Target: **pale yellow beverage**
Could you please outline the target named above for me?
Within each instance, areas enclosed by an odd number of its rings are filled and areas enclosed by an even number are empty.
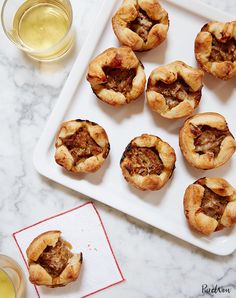
[[[70,1],[66,0],[28,0],[24,1],[21,1],[21,5],[15,8],[15,12],[12,18],[12,28],[7,29],[5,26],[4,29],[10,39],[19,47],[25,51],[29,55],[38,60],[53,60],[67,53],[73,44],[72,19],[72,10]],[[2,19],[3,25],[8,24],[7,19],[7,10],[10,10],[10,0],[7,0],[5,6],[3,6],[3,17]]]
[[[24,276],[22,271],[18,264],[11,258],[5,255],[0,254],[0,298],[25,298],[25,285]]]
[[[57,6],[52,3],[39,3],[31,1],[28,1],[28,3],[23,4],[23,6],[18,10],[14,20],[14,28],[18,33],[18,35],[24,44],[29,47],[33,49],[39,50],[43,50],[47,49],[51,47],[61,40],[66,33],[68,29],[69,22],[68,21],[68,17],[63,8]],[[32,2],[32,6],[27,9],[28,5],[30,5],[30,2]],[[22,15],[22,10],[24,12]]]
[[[15,290],[12,282],[6,273],[0,269],[0,297],[4,298],[15,298]]]

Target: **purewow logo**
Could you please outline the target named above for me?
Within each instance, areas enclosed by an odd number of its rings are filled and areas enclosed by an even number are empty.
[[[212,286],[208,286],[207,284],[203,284],[202,287],[202,293],[210,294],[225,293],[231,293],[231,289],[229,287],[219,286],[217,284]]]

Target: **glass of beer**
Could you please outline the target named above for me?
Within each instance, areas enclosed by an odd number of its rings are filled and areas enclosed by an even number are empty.
[[[33,58],[40,61],[50,61],[55,60],[65,55],[72,47],[74,38],[72,26],[73,14],[71,4],[69,0],[5,0],[2,7],[1,18],[3,29],[9,39],[19,48]]]
[[[24,298],[25,296],[25,285],[24,276],[22,271],[19,265],[11,258],[5,255],[0,254],[0,297],[9,298]]]

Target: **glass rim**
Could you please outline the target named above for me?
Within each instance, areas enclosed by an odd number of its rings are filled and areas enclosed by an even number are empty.
[[[55,44],[49,48],[45,49],[47,50],[42,50],[36,51],[31,48],[26,46],[22,46],[22,45],[17,43],[12,37],[9,33],[4,23],[4,13],[6,6],[6,5],[10,0],[4,0],[1,10],[1,22],[3,30],[5,34],[11,42],[13,42],[17,47],[23,51],[28,53],[29,54],[34,54],[38,55],[52,51],[55,48],[62,43],[63,40],[65,40],[71,31],[72,30],[73,18],[73,13],[72,6],[70,0],[63,0],[65,1],[69,4],[70,14],[71,12],[71,17],[68,29],[67,30],[67,31],[61,39]]]

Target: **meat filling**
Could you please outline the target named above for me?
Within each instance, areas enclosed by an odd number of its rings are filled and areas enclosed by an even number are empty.
[[[184,80],[179,79],[173,83],[169,84],[167,84],[161,81],[158,81],[156,85],[153,89],[157,92],[161,94],[165,97],[166,103],[168,105],[169,109],[171,109],[175,107],[184,100],[189,97],[194,98],[199,101],[201,96],[201,92],[200,90],[196,92],[192,92],[190,88],[185,82]]]
[[[117,92],[122,92],[120,93],[127,94],[132,88],[132,83],[134,78],[136,74],[136,70],[132,68],[132,69],[112,68],[108,67],[104,67],[103,69],[105,73],[107,81],[104,85],[109,89],[111,89]]]
[[[212,48],[211,53],[209,59],[212,62],[221,62],[228,61],[235,62],[236,60],[236,40],[233,38],[232,38],[225,42],[222,42],[218,41],[214,35],[212,35],[213,40],[212,41]]]
[[[60,238],[59,239],[55,246],[53,247],[51,246],[47,246],[46,248],[40,256],[37,262],[38,263],[52,276],[54,277],[58,277],[60,275],[67,265],[69,260],[73,255],[70,251],[65,242]]]
[[[93,140],[88,131],[86,127],[80,127],[74,134],[63,139],[63,144],[67,147],[74,159],[74,162],[77,163],[82,161],[92,156],[96,156],[102,152],[102,148]]]
[[[202,200],[201,206],[201,210],[207,215],[217,220],[218,221],[220,221],[225,209],[228,202],[228,201],[227,197],[222,197],[218,195],[211,190],[209,188],[205,187],[204,196]]]
[[[154,174],[155,175],[160,175],[162,172],[164,168],[163,162],[161,160],[158,153],[154,148],[138,147],[132,147],[126,154],[127,159],[128,157],[129,162],[126,168],[128,171],[130,175],[139,174],[137,175],[145,176]]]
[[[205,214],[215,219],[219,222],[220,222],[222,216],[227,205],[229,201],[228,197],[223,197],[217,194],[210,189],[205,185],[204,179],[199,179],[195,184],[199,184],[204,187],[204,195],[201,203],[200,210]]]
[[[129,24],[129,28],[136,33],[146,42],[148,37],[149,32],[154,25],[158,23],[157,21],[151,19],[144,10],[140,9],[139,10],[138,15],[136,19],[130,23]]]
[[[222,141],[224,140],[226,136],[230,135],[229,129],[225,130],[219,130],[206,125],[195,126],[191,124],[191,130],[192,134],[196,137],[194,138],[195,152],[196,152],[200,154],[204,154],[208,152],[212,152],[216,157],[219,154]]]

